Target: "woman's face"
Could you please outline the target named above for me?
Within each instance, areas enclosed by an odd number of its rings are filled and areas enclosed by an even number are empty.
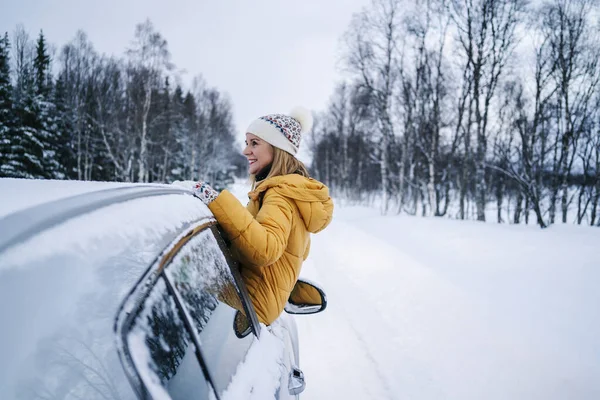
[[[268,143],[256,136],[250,133],[246,133],[246,146],[243,152],[249,162],[249,174],[257,174],[264,168],[270,165],[273,160],[273,147]]]

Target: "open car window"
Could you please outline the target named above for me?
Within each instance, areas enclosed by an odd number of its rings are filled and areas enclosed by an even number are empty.
[[[249,349],[255,338],[249,328],[246,335],[241,335],[236,330],[236,323],[250,327],[251,323],[247,316],[249,312],[227,261],[212,230],[206,229],[189,239],[164,269],[165,274],[181,301],[182,305],[190,319],[195,332],[199,337],[202,354],[217,392],[221,395],[228,386],[238,367],[244,360]]]

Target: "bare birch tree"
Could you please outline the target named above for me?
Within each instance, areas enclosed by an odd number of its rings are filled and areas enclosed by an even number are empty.
[[[548,42],[548,51],[547,55],[553,64],[552,75],[556,87],[555,96],[555,117],[554,128],[556,133],[555,156],[553,162],[553,180],[549,211],[551,224],[555,221],[556,205],[560,190],[562,218],[563,223],[567,222],[568,205],[570,201],[569,192],[569,181],[572,167],[576,157],[576,143],[590,116],[589,108],[592,97],[598,86],[600,75],[598,60],[597,27],[591,27],[590,14],[594,0],[555,0],[542,7],[542,29]]]
[[[392,105],[394,90],[398,75],[398,62],[397,55],[401,30],[400,21],[401,4],[399,0],[374,0],[371,7],[356,15],[346,36],[346,43],[348,48],[346,60],[349,69],[356,74],[361,85],[371,93],[376,111],[379,139],[379,156],[381,180],[382,206],[382,212],[386,213],[389,206],[390,187],[389,164],[389,147],[394,136],[394,127],[392,119]],[[399,179],[399,190],[401,194],[404,190],[404,167],[402,167]]]
[[[487,197],[486,174],[486,159],[489,133],[488,128],[492,100],[501,77],[517,42],[515,32],[526,3],[522,0],[452,0],[453,19],[458,29],[458,34],[465,62],[470,64],[471,78],[473,83],[472,92],[476,138],[475,165],[475,193],[477,213],[477,220],[485,221],[485,212]]]
[[[148,20],[136,26],[134,42],[128,53],[131,65],[138,75],[143,89],[143,94],[141,100],[141,105],[139,125],[138,182],[148,182],[148,119],[152,98],[153,88],[155,88],[160,84],[163,73],[171,69],[170,56],[167,45],[167,41],[155,30],[153,24]]]

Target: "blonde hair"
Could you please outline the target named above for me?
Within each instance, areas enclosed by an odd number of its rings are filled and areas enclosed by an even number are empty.
[[[273,159],[270,170],[265,179],[267,179],[276,176],[291,174],[298,174],[309,179],[310,176],[307,169],[303,163],[291,154],[285,151],[273,146]],[[250,181],[253,189],[256,187],[256,175],[252,174],[250,177]]]

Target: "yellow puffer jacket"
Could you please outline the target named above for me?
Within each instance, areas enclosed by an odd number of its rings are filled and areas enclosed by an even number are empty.
[[[307,258],[310,246],[310,233],[317,233],[326,227],[332,219],[333,204],[327,187],[319,181],[295,174],[267,178],[258,184],[254,191],[248,193],[250,200],[246,208],[227,190],[222,191],[216,199],[209,204],[210,209],[230,240],[232,253],[241,263],[241,273],[260,321],[268,325],[279,317],[298,278],[303,261]]]

